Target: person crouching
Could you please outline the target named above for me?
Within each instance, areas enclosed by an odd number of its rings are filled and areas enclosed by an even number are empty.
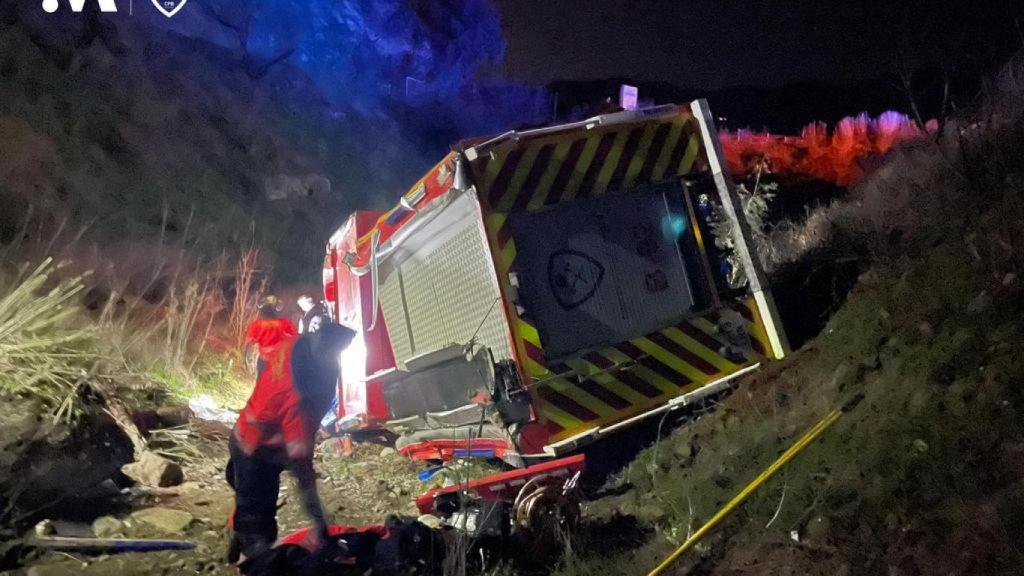
[[[227,481],[235,491],[235,509],[230,523],[233,530],[227,560],[238,565],[244,574],[247,559],[255,558],[273,545],[277,537],[276,514],[281,472],[287,470],[295,476],[303,509],[310,518],[312,526],[308,533],[310,547],[317,549],[326,541],[328,525],[317,490],[313,461],[314,438],[321,419],[330,406],[339,373],[338,356],[352,340],[355,332],[336,324],[327,324],[318,331],[295,337],[294,326],[285,319],[276,330],[267,330],[265,337],[273,346],[260,346],[261,357],[266,364],[246,405],[240,414],[229,442],[229,460],[226,470]]]

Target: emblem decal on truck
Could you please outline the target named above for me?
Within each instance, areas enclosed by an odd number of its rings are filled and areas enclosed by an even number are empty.
[[[558,304],[565,310],[574,309],[593,297],[603,279],[605,271],[603,266],[596,259],[582,252],[567,249],[553,252],[549,258],[548,267],[548,277],[550,289]]]

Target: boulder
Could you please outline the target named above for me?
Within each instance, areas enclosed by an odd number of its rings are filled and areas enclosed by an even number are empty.
[[[264,179],[264,194],[267,199],[273,201],[278,201],[293,198],[321,198],[331,193],[332,186],[330,179],[322,175],[313,173],[303,177],[284,174],[275,174]]]
[[[179,465],[153,452],[143,452],[138,461],[123,466],[122,471],[125,475],[142,485],[156,487],[165,487],[176,486],[182,483],[184,479],[183,471]]]
[[[191,413],[188,405],[166,405],[158,407],[156,411],[156,415],[164,427],[171,427],[185,425],[189,423]]]
[[[193,516],[187,512],[168,508],[156,507],[140,510],[132,514],[132,518],[167,533],[179,533],[185,530],[194,520]]]
[[[53,522],[48,519],[44,519],[36,524],[34,527],[34,531],[37,536],[49,536],[56,535],[57,531]]]
[[[332,187],[331,180],[321,174],[308,174],[303,180],[303,185],[308,196],[313,197],[324,197],[330,194]]]
[[[95,537],[100,538],[108,538],[117,536],[123,534],[126,527],[124,523],[120,520],[111,516],[102,516],[93,521],[92,526],[92,531]]]
[[[301,179],[296,177],[285,174],[278,174],[264,178],[264,192],[265,196],[268,200],[275,201],[282,200],[293,197],[300,197],[304,195],[305,187]]]

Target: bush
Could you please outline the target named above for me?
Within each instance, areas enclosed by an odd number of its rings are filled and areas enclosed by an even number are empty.
[[[75,298],[84,288],[81,276],[59,281],[54,279],[55,267],[51,258],[36,267],[23,266],[9,279],[0,278],[0,385],[7,392],[35,396],[54,408],[56,418],[73,416],[79,387],[94,369],[97,356],[93,350],[96,332],[93,326],[80,322],[79,311]]]

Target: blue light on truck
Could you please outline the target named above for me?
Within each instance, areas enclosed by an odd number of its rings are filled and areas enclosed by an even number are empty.
[[[686,218],[681,215],[675,214],[669,214],[662,220],[662,230],[666,237],[675,239],[680,237],[686,232],[688,225]]]

